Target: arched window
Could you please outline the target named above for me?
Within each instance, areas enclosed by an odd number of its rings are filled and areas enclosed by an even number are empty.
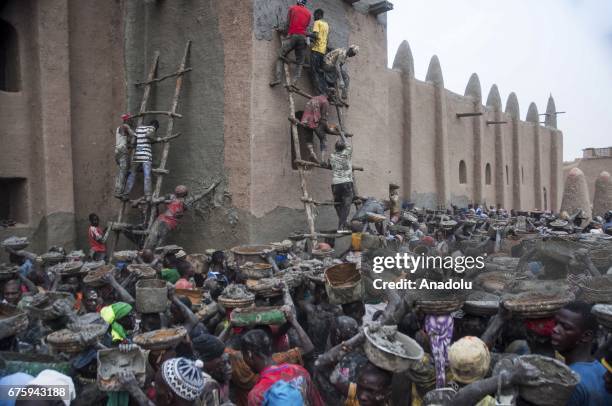
[[[17,33],[16,29],[6,21],[0,20],[0,90],[10,92],[16,92],[20,90],[20,70]]]
[[[466,184],[467,182],[467,170],[465,162],[462,159],[459,164],[459,183],[462,184]]]
[[[521,183],[524,184],[524,171],[522,166],[521,169]]]
[[[491,165],[488,163],[487,162],[485,169],[485,183],[486,185],[490,185],[491,183]]]
[[[506,184],[509,185],[509,170],[507,165],[505,166],[506,180]]]

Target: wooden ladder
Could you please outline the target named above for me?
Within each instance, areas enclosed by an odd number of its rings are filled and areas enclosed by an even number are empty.
[[[168,115],[168,123],[165,136],[157,141],[164,143],[159,167],[152,170],[152,174],[156,175],[155,185],[152,196],[152,202],[158,199],[161,191],[163,176],[169,172],[166,168],[169,153],[170,141],[179,136],[179,133],[173,134],[174,118],[182,118],[182,114],[177,114],[177,110],[184,74],[190,72],[193,68],[185,68],[190,49],[191,41],[187,41],[181,62],[177,71],[160,77],[155,77],[159,63],[160,52],[156,50],[147,78],[144,82],[138,82],[133,85],[139,87],[143,85],[144,89],[139,111],[134,117],[138,117],[137,126],[141,126],[144,121],[144,117],[148,115]],[[153,85],[171,77],[176,77],[175,90],[169,111],[161,111],[147,110],[147,106]],[[123,222],[128,202],[123,200],[120,207],[116,222],[110,222],[109,227],[114,233],[114,237],[109,244],[108,255],[112,255],[118,243],[122,231],[131,225]],[[146,230],[132,230],[131,233],[138,235],[147,235],[156,215],[156,211],[152,204],[142,198],[135,201],[140,206],[145,205],[143,218],[145,222]],[[131,158],[135,155],[133,149]]]

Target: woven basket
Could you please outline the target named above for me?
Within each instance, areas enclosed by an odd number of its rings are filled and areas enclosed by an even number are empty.
[[[255,301],[254,295],[252,298],[238,299],[234,299],[222,296],[218,296],[218,303],[227,308],[243,308],[251,306]]]
[[[547,294],[540,292],[524,292],[510,297],[502,301],[503,306],[517,316],[528,319],[549,317],[553,315],[560,309],[568,303],[574,300],[574,296],[570,293],[558,294]]]
[[[264,251],[274,251],[273,246],[271,245],[244,245],[234,247],[230,250],[233,254],[234,260],[237,266],[241,266],[247,262],[258,263],[267,263],[267,260],[263,257]]]
[[[344,304],[362,300],[365,294],[364,284],[360,273],[356,268],[356,264],[352,263],[342,263],[330,267],[325,270],[325,287],[329,300],[330,304]]]
[[[65,276],[73,274],[78,274],[81,270],[83,266],[83,262],[79,261],[74,261],[72,262],[65,262],[54,265],[48,269],[52,272],[60,275]]]
[[[69,293],[49,291],[51,292],[40,293],[34,296],[32,303],[28,304],[26,308],[30,315],[41,320],[53,320],[58,318],[57,313],[53,309],[53,304],[58,300],[66,300],[70,305],[72,307],[75,301],[73,296]]]
[[[63,329],[54,332],[48,335],[46,340],[55,353],[63,352],[66,353],[77,353],[82,351],[94,342],[100,337],[105,334],[108,329],[108,325],[104,323],[94,323],[87,325],[79,326],[78,330]]]
[[[312,257],[317,259],[322,260],[326,258],[333,258],[335,255],[335,251],[334,249],[324,250],[315,250],[313,249],[311,253]]]
[[[94,271],[107,264],[105,262],[101,260],[102,261],[89,261],[84,263],[82,269],[84,271],[91,272],[89,271]]]
[[[580,284],[582,291],[583,298],[590,303],[595,303],[612,304],[612,275],[604,275],[606,276],[597,277],[586,281],[582,284]]]
[[[475,282],[477,285],[481,286],[484,291],[491,293],[500,293],[504,291],[508,285],[516,281],[517,280],[526,279],[526,276],[520,275],[514,273],[508,272],[494,271],[480,274],[476,277]]]
[[[115,268],[111,265],[105,265],[100,267],[95,270],[88,272],[86,276],[83,279],[83,283],[90,286],[95,287],[102,287],[107,283],[102,280],[103,276],[110,272],[114,272]]]
[[[54,265],[60,263],[64,261],[65,257],[63,254],[56,252],[47,252],[49,253],[42,254],[40,257],[45,265],[49,266]]]
[[[592,307],[592,312],[596,317],[599,323],[603,326],[609,329],[612,329],[612,305],[608,304],[597,304]]]
[[[601,249],[593,249],[589,251],[589,255],[593,263],[598,269],[603,270],[607,270],[608,267],[612,266],[610,262],[610,257],[612,254],[612,248],[609,247]]]
[[[183,327],[176,328],[173,328],[156,330],[134,336],[133,342],[146,350],[160,350],[169,349],[175,347],[178,343],[182,341],[187,334],[187,330]]]
[[[271,264],[265,263],[253,263],[247,262],[240,267],[240,272],[241,276],[245,279],[251,279],[256,280],[261,279],[268,278],[272,277],[273,273],[273,269]]]
[[[17,273],[19,268],[17,266],[13,266],[4,264],[0,264],[0,280],[8,280],[16,278]]]
[[[448,300],[417,300],[415,303],[416,307],[426,314],[435,315],[440,315],[449,314],[458,310],[462,307],[464,303],[462,299],[455,298]]]
[[[131,264],[126,267],[128,271],[135,274],[139,279],[153,279],[156,277],[157,273],[155,269],[147,265],[143,264]]]
[[[121,251],[117,251],[113,253],[113,258],[118,261],[123,262],[130,262],[134,260],[138,255],[138,251],[134,250],[123,250]]]
[[[469,294],[464,303],[463,308],[466,313],[477,316],[490,316],[495,314],[499,311],[500,296],[481,291],[474,291]]]
[[[28,328],[28,318],[26,313],[13,306],[6,304],[0,304],[0,339],[20,334]]]
[[[272,278],[265,278],[257,280],[247,280],[246,285],[248,289],[260,297],[267,298],[282,296],[282,289],[278,288],[279,281],[284,281],[290,290],[302,284],[305,277],[304,271],[297,271],[293,269],[288,269],[280,272]]]
[[[15,251],[17,251],[25,249],[29,244],[27,237],[17,237],[13,236],[13,237],[6,238],[6,239],[2,241],[1,246],[4,248],[9,248]]]

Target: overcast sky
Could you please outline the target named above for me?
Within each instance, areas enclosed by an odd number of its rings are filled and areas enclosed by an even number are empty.
[[[388,13],[388,45],[390,66],[402,39],[409,42],[415,61],[416,78],[424,80],[431,55],[437,54],[441,62],[446,88],[456,93],[463,94],[470,75],[475,71],[479,76],[485,101],[492,83],[498,85],[504,106],[509,93],[513,91],[517,94],[523,120],[531,101],[535,102],[540,113],[545,112],[548,96],[552,93],[558,111],[568,112],[558,116],[558,128],[564,132],[564,160],[568,161],[580,156],[583,148],[612,146],[612,0],[394,0],[394,10]]]

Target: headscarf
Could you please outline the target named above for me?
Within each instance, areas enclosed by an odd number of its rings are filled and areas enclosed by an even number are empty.
[[[4,377],[0,379],[0,386],[14,387],[17,386],[21,387],[25,386],[35,378],[27,373],[18,372]],[[0,406],[14,406],[17,400],[13,399],[2,399],[0,402]]]
[[[448,361],[448,348],[452,339],[454,323],[452,315],[427,315],[425,319],[425,330],[429,336],[432,353],[434,360],[436,375],[436,387],[441,388],[445,387],[445,368]]]
[[[477,337],[470,336],[466,336],[455,342],[450,348],[448,352],[449,356],[449,365],[456,381],[465,384],[469,384],[483,378],[488,371],[491,359],[489,351],[485,343]]]
[[[63,399],[64,405],[69,406],[72,400],[76,399],[76,393],[75,386],[73,382],[72,378],[57,371],[48,369],[42,371],[32,380],[28,384],[28,386],[68,386],[68,399]]]
[[[193,289],[193,284],[186,279],[184,278],[180,278],[175,284],[175,288],[180,289]]]
[[[194,348],[198,353],[203,361],[207,362],[213,360],[222,356],[224,352],[225,348],[225,344],[221,340],[215,336],[210,334],[201,334],[192,339],[192,343]]]
[[[101,309],[100,314],[103,320],[110,324],[111,328],[112,341],[121,341],[127,339],[127,334],[124,328],[117,321],[128,315],[131,311],[133,307],[129,304],[124,302],[118,302],[108,306],[106,306]]]
[[[201,360],[193,361],[183,357],[179,358],[173,358],[165,361],[161,366],[163,380],[166,384],[175,394],[181,398],[189,401],[193,401],[199,397],[204,390],[205,382],[205,375],[201,369],[203,365]]]
[[[528,319],[524,320],[524,324],[527,329],[531,331],[540,336],[548,337],[552,335],[552,332],[556,324],[554,316],[549,318],[533,319]]]
[[[262,406],[300,406],[304,404],[304,401],[301,393],[299,389],[287,382],[282,380],[279,380],[271,386],[268,389],[265,393]]]
[[[181,277],[181,276],[177,269],[173,268],[165,268],[161,270],[161,278],[164,280],[169,282],[173,284],[177,282]]]

